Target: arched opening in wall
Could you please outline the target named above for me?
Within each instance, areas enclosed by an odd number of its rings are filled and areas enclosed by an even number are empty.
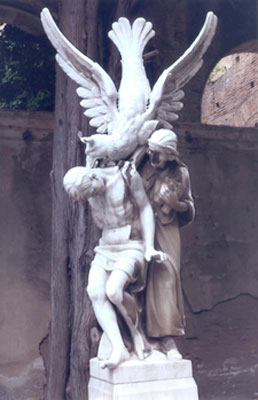
[[[258,41],[251,41],[235,49],[228,55],[222,58],[216,65],[212,71],[206,83],[202,99],[201,114],[201,122],[205,124],[234,126],[243,127],[251,127],[258,126],[258,104],[257,100],[258,96]]]

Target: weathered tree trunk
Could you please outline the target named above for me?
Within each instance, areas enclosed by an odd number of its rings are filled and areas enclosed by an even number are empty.
[[[52,298],[51,321],[49,352],[49,364],[46,394],[46,400],[65,400],[68,391],[68,397],[74,400],[86,400],[89,374],[89,360],[92,355],[90,336],[91,329],[95,322],[93,311],[86,293],[87,280],[90,263],[93,257],[93,250],[99,233],[92,222],[88,207],[72,203],[67,197],[62,185],[63,177],[70,167],[84,164],[84,156],[77,138],[77,131],[82,129],[84,136],[90,132],[79,105],[79,100],[76,93],[76,85],[57,67],[56,90],[55,129],[53,151],[52,191],[53,195],[52,252],[52,281],[51,294]],[[59,8],[59,25],[62,31],[71,42],[95,61],[102,59],[98,45],[101,40],[98,36],[98,32],[102,32],[101,19],[107,16],[98,14],[99,0],[61,0]],[[126,1],[117,2],[117,11],[113,15],[125,15],[124,9]],[[110,13],[116,10],[110,8]]]
[[[69,390],[72,400],[82,400],[87,399],[87,390],[89,374],[90,344],[90,330],[94,322],[94,317],[90,303],[86,293],[87,279],[90,263],[93,257],[93,249],[96,243],[96,230],[92,221],[87,205],[80,205],[70,204],[69,227],[70,236],[69,247],[69,252],[71,264],[71,338]],[[73,23],[77,24],[77,46],[85,52],[85,38],[87,55],[95,60],[97,56],[96,42],[97,44],[97,21],[98,1],[88,0],[85,5],[85,1],[76,2],[74,13],[77,17]],[[88,127],[85,116],[82,116],[81,108],[78,111],[78,98],[77,101],[76,119],[71,121],[71,127],[76,128],[80,126],[86,136],[88,132]],[[83,164],[85,159],[77,160],[74,165]],[[74,138],[77,138],[78,129],[73,134]],[[80,43],[82,39],[84,42]]]
[[[69,168],[79,163],[80,159],[77,133],[81,126],[81,115],[78,98],[75,91],[76,85],[57,67],[56,89],[55,132],[53,146],[53,164],[52,179],[53,205],[52,252],[52,286],[51,290],[52,300],[48,380],[46,394],[47,400],[65,400],[65,390],[69,373],[70,358],[71,310],[70,270],[74,267],[76,260],[71,263],[73,254],[71,252],[74,240],[72,238],[74,222],[78,219],[78,208],[69,202],[64,192],[62,185],[63,176]],[[84,0],[65,0],[60,3],[59,14],[60,27],[64,34],[78,47],[83,49],[84,45]]]

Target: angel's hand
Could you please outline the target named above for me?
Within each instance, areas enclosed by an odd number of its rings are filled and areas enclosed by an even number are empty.
[[[161,251],[158,251],[153,248],[154,247],[150,247],[146,249],[145,254],[145,259],[148,263],[149,262],[153,259],[157,261],[159,263],[167,260],[167,254]]]

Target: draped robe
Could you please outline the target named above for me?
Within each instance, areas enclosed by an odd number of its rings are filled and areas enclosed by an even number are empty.
[[[154,211],[155,217],[155,248],[166,253],[168,257],[167,261],[158,263],[154,260],[149,264],[146,288],[146,328],[148,337],[153,337],[176,336],[184,334],[185,320],[182,292],[180,277],[180,259],[181,247],[179,227],[189,224],[194,219],[194,208],[190,185],[189,173],[187,167],[182,163],[170,163],[162,170],[153,169],[148,160],[141,171],[144,186]],[[181,185],[182,193],[180,200],[187,204],[187,211],[181,213],[172,209],[168,212],[163,212],[164,206],[160,200],[159,193],[161,185],[170,181],[175,181]]]

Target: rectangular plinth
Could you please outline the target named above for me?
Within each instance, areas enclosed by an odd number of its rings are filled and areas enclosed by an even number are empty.
[[[167,360],[157,361],[148,361],[148,359],[143,361],[135,360],[126,361],[114,370],[101,369],[97,358],[91,360],[90,365],[89,400],[148,400],[152,398],[156,400],[198,400],[198,393],[196,384],[192,376],[192,370],[191,361],[187,360],[177,360],[171,361]]]
[[[182,359],[173,361],[164,360],[154,361],[149,361],[148,359],[141,361],[134,359],[125,362],[117,368],[110,370],[100,368],[99,362],[97,358],[95,358],[90,360],[90,376],[113,384],[122,383],[129,383],[150,381],[157,380],[175,379],[192,377],[192,370],[191,361]]]

